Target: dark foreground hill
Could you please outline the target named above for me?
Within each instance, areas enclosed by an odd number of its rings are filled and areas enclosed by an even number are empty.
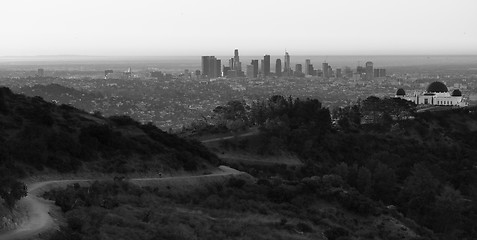
[[[185,140],[164,132],[151,124],[141,124],[126,116],[116,116],[107,118],[97,115],[92,115],[67,105],[59,106],[45,101],[39,97],[28,97],[13,93],[7,88],[0,88],[0,170],[6,175],[21,177],[44,170],[55,170],[61,172],[74,172],[79,170],[123,173],[155,170],[159,171],[178,170],[192,171],[218,163],[218,158],[198,142],[191,140]]]
[[[477,239],[477,112],[475,107],[452,109],[445,108],[434,112],[416,113],[416,106],[400,99],[382,99],[371,97],[352,106],[333,110],[331,113],[316,100],[303,100],[274,96],[266,101],[253,104],[248,112],[246,107],[236,107],[240,102],[222,107],[218,119],[247,123],[238,126],[258,125],[260,133],[237,139],[233,138],[215,144],[215,151],[225,157],[229,153],[243,152],[270,157],[281,157],[283,152],[295,154],[303,163],[303,167],[281,165],[265,167],[244,161],[237,163],[229,161],[229,166],[239,170],[246,171],[258,178],[267,178],[273,176],[292,181],[299,181],[307,177],[324,176],[331,174],[350,189],[354,189],[367,198],[402,213],[406,217],[412,219],[418,224],[431,230],[441,239]],[[361,207],[353,206],[352,210],[361,211]],[[207,128],[219,129],[220,125]]]

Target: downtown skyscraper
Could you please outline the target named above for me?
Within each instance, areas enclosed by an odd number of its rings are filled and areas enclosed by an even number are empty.
[[[232,59],[234,59],[233,63],[234,61],[234,67],[233,65],[235,72],[236,70],[237,74],[240,74],[242,72],[242,68],[240,60],[239,55],[238,49],[235,49],[234,52],[234,58]]]
[[[215,58],[215,56],[202,56],[201,60],[202,76],[202,77],[211,78],[216,78],[221,76],[221,60]]]
[[[323,78],[328,79],[330,77],[331,73],[329,71],[329,67],[328,63],[324,62],[323,64],[322,62],[322,66]]]
[[[282,64],[281,59],[277,59],[276,61],[275,70],[275,75],[277,76],[281,76],[282,74]]]
[[[288,76],[292,75],[291,74],[290,57],[288,53],[289,52],[285,52],[284,61],[284,73]]]
[[[253,67],[253,77],[256,78],[258,77],[259,67],[259,65],[258,60],[253,60],[252,59],[251,64]]]
[[[266,55],[265,54],[264,59],[263,73],[265,77],[270,75],[270,55]]]
[[[366,76],[366,80],[373,80],[374,76],[374,71],[373,62],[369,61],[367,63],[366,61],[365,68]]]
[[[311,63],[310,59],[306,59],[305,62],[304,68],[304,72],[305,76],[311,75],[310,67],[312,67],[311,64]]]
[[[201,59],[201,75],[204,77],[208,75],[209,69],[209,60],[210,56],[202,56]]]

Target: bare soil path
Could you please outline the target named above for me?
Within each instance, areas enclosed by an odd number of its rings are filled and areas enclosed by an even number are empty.
[[[200,141],[203,143],[206,143],[215,142],[219,141],[232,139],[235,138],[240,138],[250,136],[257,135],[261,132],[258,131],[258,129],[253,129],[248,132],[237,135],[228,136],[220,137],[209,139],[205,139]]]
[[[81,180],[58,180],[38,182],[28,185],[28,195],[20,200],[21,204],[27,207],[28,220],[17,229],[5,232],[0,235],[0,240],[10,240],[29,239],[37,237],[40,234],[49,230],[57,227],[53,218],[50,214],[50,209],[54,206],[54,202],[39,197],[42,193],[50,189],[60,187],[65,187],[70,184],[75,183],[91,183],[97,179],[83,179]],[[220,166],[218,171],[212,173],[207,175],[183,176],[174,177],[152,178],[139,178],[129,179],[130,182],[140,185],[145,182],[151,183],[158,182],[172,182],[177,181],[205,179],[222,178],[225,176],[241,175],[245,173],[236,170],[225,166]]]

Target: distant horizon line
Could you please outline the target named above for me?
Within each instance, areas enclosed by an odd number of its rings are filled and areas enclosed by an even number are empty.
[[[75,57],[82,58],[86,57],[97,58],[108,58],[106,57],[115,58],[133,58],[142,57],[146,58],[163,57],[190,57],[213,56],[228,56],[226,55],[219,55],[215,54],[203,55],[91,55],[69,54],[59,54],[57,55],[26,55],[0,56],[0,59],[5,58],[48,58],[71,57]],[[290,56],[321,56],[328,57],[337,56],[341,57],[350,56],[477,56],[477,54],[290,54]],[[262,54],[256,55],[245,54],[239,56],[262,56]],[[264,54],[263,55],[277,56],[279,55]],[[228,55],[233,56],[232,53]]]
[[[226,56],[219,54],[220,55],[215,54],[201,55],[93,55],[71,54],[52,54],[50,55],[14,55],[0,56],[0,58],[11,58],[34,57],[190,57],[211,56]],[[477,53],[467,54],[442,54],[436,53],[438,54],[290,54],[290,56],[349,56],[477,56]],[[245,55],[240,54],[240,56],[255,56],[268,55],[272,56],[275,54],[243,54]],[[228,54],[232,56],[234,54]]]

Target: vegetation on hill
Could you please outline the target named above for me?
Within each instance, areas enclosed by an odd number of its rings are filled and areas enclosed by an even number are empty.
[[[248,137],[246,141],[229,141],[224,147],[233,147],[258,154],[275,154],[281,151],[289,151],[299,156],[306,166],[299,168],[287,168],[283,166],[270,167],[231,165],[239,169],[246,170],[258,177],[277,175],[281,178],[293,180],[333,173],[339,176],[345,184],[371,199],[389,206],[396,206],[397,210],[418,223],[434,231],[442,239],[477,238],[477,197],[476,193],[477,185],[477,140],[477,110],[470,108],[431,112],[416,113],[416,105],[401,99],[370,97],[346,108],[334,109],[331,114],[316,100],[302,100],[273,96],[267,101],[252,104],[247,114],[249,121],[259,126],[262,134]]]
[[[362,238],[401,239],[477,239],[477,117],[476,109],[468,108],[434,112],[417,113],[415,104],[399,99],[370,97],[353,105],[329,111],[316,99],[297,99],[273,96],[266,101],[254,102],[250,107],[242,101],[232,101],[215,109],[213,118],[198,122],[190,127],[195,134],[226,132],[237,133],[252,126],[258,126],[261,134],[248,136],[247,141],[230,141],[222,147],[232,147],[262,155],[271,155],[286,151],[300,157],[305,166],[236,166],[260,179],[255,183],[232,179],[226,185],[212,185],[184,194],[162,189],[139,188],[125,182],[97,183],[85,189],[78,185],[46,193],[66,214],[69,223],[51,239],[94,239],[98,238],[159,239],[315,239],[325,236],[329,239],[358,239]],[[21,176],[46,168],[65,172],[83,169],[108,172],[144,171],[155,168],[195,170],[209,164],[217,164],[219,159],[196,141],[182,139],[164,132],[149,124],[140,124],[125,116],[109,117],[93,116],[68,106],[56,106],[39,99],[16,95],[4,88],[0,90],[0,166],[12,176]],[[12,200],[22,196],[22,185],[9,180],[4,186],[12,186],[19,191],[0,190],[0,194],[9,193]],[[401,230],[391,230],[391,225]]]
[[[13,179],[17,179],[47,169],[64,172],[88,171],[126,173],[135,172],[181,170],[191,171],[218,164],[219,159],[198,142],[193,140],[186,140],[164,132],[151,124],[141,124],[126,116],[116,116],[105,118],[98,115],[92,115],[67,105],[60,106],[46,102],[41,97],[28,97],[13,93],[7,88],[0,88],[0,169],[2,173],[2,189]],[[18,186],[14,181],[9,186]],[[22,196],[21,192],[14,196]],[[0,190],[2,197],[4,191]]]
[[[70,186],[66,189],[49,191],[44,196],[54,201],[66,213],[67,225],[63,227],[49,239],[114,239],[118,238],[129,239],[325,239],[367,239],[372,239],[378,236],[383,239],[429,239],[433,234],[412,223],[402,224],[403,217],[366,198],[356,191],[345,186],[338,176],[328,175],[321,177],[306,178],[286,184],[276,180],[260,179],[256,184],[237,178],[230,178],[226,184],[210,184],[185,193],[148,187],[142,188],[123,182],[97,182],[88,187]]]

